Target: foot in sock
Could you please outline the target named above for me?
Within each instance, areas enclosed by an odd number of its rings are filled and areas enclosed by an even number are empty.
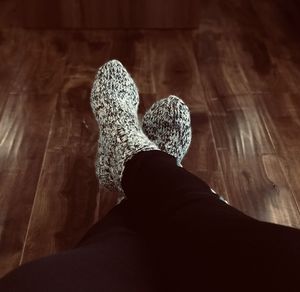
[[[162,99],[153,104],[145,114],[143,119],[142,126],[144,132],[148,137],[152,141],[163,151],[175,157],[179,166],[182,166],[181,162],[186,154],[191,143],[192,135],[190,112],[188,106],[177,96],[172,95],[167,98]],[[223,197],[218,195],[220,199],[228,203]],[[215,195],[215,190],[211,189]]]
[[[186,154],[191,143],[192,136],[190,112],[188,106],[177,96],[172,95],[167,98],[162,99],[153,104],[149,110],[145,113],[142,124],[143,131],[148,137],[152,141],[163,151],[175,157],[179,166],[181,166],[181,162]]]
[[[119,61],[115,60],[111,60],[103,65],[98,71],[92,88],[90,100],[92,109],[98,124],[100,132],[98,142],[99,142],[96,163],[96,173],[101,184],[111,190],[119,192],[121,198],[125,196],[121,186],[121,180],[124,169],[125,162],[138,152],[143,151],[157,150],[159,149],[143,132],[139,125],[137,112],[139,101],[139,97],[136,85],[130,75]]]

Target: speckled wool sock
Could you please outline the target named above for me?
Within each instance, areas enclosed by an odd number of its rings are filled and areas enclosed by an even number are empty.
[[[139,100],[137,88],[132,78],[120,62],[116,60],[111,60],[103,65],[98,71],[93,86],[90,99],[92,109],[100,129],[98,151],[96,161],[96,173],[99,179],[100,183],[109,189],[120,193],[120,197],[124,197],[124,193],[121,186],[121,181],[125,162],[130,159],[133,155],[141,151],[158,150],[158,147],[152,142],[148,138],[143,132],[139,125],[137,111]]]
[[[142,124],[143,130],[148,137],[152,141],[163,151],[173,156],[177,159],[177,164],[181,167],[181,162],[187,152],[191,142],[192,135],[190,113],[188,106],[177,96],[172,95],[167,98],[162,99],[154,103],[149,110],[145,113]]]
[[[177,164],[182,167],[181,162],[187,152],[191,142],[192,136],[190,112],[186,104],[178,97],[172,95],[167,98],[160,100],[153,104],[149,110],[145,113],[142,124],[143,131],[161,150],[173,156],[177,159]],[[218,195],[220,199],[229,204],[222,196]],[[212,188],[211,191],[217,195],[215,191]]]

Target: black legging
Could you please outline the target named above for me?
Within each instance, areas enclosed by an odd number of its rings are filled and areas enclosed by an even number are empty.
[[[26,264],[9,274],[0,281],[0,291],[86,291],[128,291],[133,292],[168,291],[299,291],[298,275],[300,260],[300,230],[275,224],[262,222],[249,217],[225,203],[212,193],[208,185],[184,169],[177,166],[174,157],[159,151],[139,152],[126,165],[122,182],[127,198],[120,204],[112,209],[108,215],[91,229],[75,249],[67,251]]]

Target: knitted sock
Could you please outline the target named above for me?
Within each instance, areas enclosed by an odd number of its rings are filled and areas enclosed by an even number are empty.
[[[98,71],[93,86],[90,99],[93,112],[98,123],[100,132],[98,150],[96,161],[96,173],[101,184],[113,191],[118,191],[121,197],[125,197],[121,185],[121,181],[125,162],[130,159],[133,155],[141,151],[159,150],[155,143],[151,142],[143,132],[139,125],[137,111],[139,100],[137,88],[132,78],[120,62],[116,60],[111,60],[103,65]]]
[[[192,136],[190,112],[186,104],[178,97],[172,95],[167,98],[155,102],[145,114],[143,119],[142,126],[143,130],[148,137],[152,141],[163,151],[173,156],[177,159],[177,164],[182,167],[181,162],[187,152],[191,142]],[[220,199],[229,204],[222,196],[218,195]],[[216,192],[212,189],[210,190],[216,194]]]
[[[149,110],[145,113],[142,124],[143,131],[148,137],[152,141],[163,151],[173,156],[177,159],[177,164],[181,167],[181,162],[187,152],[190,145],[192,136],[191,125],[190,112],[186,104],[177,96],[172,95],[167,98],[162,99],[154,103]]]

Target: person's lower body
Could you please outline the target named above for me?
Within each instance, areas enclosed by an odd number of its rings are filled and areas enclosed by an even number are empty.
[[[103,221],[95,225],[75,249],[28,264],[11,273],[0,282],[1,291],[159,291],[217,291],[217,289],[235,291],[297,291],[297,265],[300,261],[300,231],[292,228],[258,221],[244,214],[223,202],[213,194],[207,184],[184,169],[177,166],[175,158],[158,150],[137,153],[126,165],[122,183],[127,198],[115,207],[111,211]]]
[[[146,237],[155,251],[161,268],[160,273],[164,275],[168,291],[228,291],[280,291],[298,291],[297,277],[300,260],[300,230],[275,224],[258,221],[244,214],[220,200],[211,190],[207,184],[184,169],[177,166],[175,158],[160,151],[140,152],[131,161],[127,162],[123,178],[123,186],[126,195],[131,202],[131,213],[135,223],[135,229]]]
[[[189,110],[182,100],[172,96],[154,104],[143,119],[143,131],[139,125],[137,112],[138,102],[138,93],[135,83],[120,62],[113,60],[103,65],[98,71],[91,94],[91,105],[100,129],[98,153],[96,163],[96,172],[100,182],[108,188],[119,191],[126,199],[113,209],[103,221],[93,227],[77,248],[23,266],[0,280],[0,291],[158,291],[247,291],[298,291],[296,284],[297,270],[294,266],[300,261],[300,231],[292,228],[261,222],[247,216],[223,202],[211,190],[207,184],[181,167],[181,162],[191,142],[191,131]]]

